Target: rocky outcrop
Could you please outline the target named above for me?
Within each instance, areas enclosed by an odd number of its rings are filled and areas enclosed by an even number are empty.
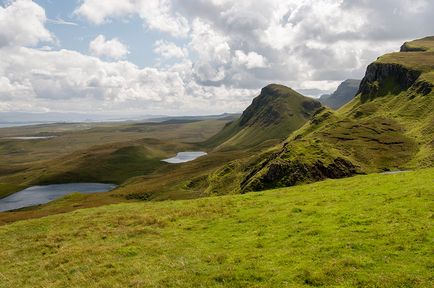
[[[422,95],[424,96],[430,94],[434,89],[434,84],[427,81],[421,80],[419,81],[418,81],[411,87],[410,92],[414,93],[416,95]]]
[[[361,83],[358,93],[360,93],[362,102],[364,102],[389,94],[398,94],[403,91],[409,89],[414,84],[421,74],[421,72],[419,71],[409,69],[399,64],[374,62],[368,66],[366,74]]]
[[[303,183],[323,180],[329,178],[335,179],[347,177],[357,174],[357,168],[350,162],[342,158],[338,157],[328,164],[318,159],[313,163],[305,163],[299,160],[291,161],[287,161],[279,159],[272,160],[265,165],[261,169],[264,173],[257,173],[260,171],[253,171],[241,182],[241,191],[244,193],[252,191],[259,191],[271,188],[292,186]]]

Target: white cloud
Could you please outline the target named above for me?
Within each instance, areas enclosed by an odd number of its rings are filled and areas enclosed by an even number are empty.
[[[161,56],[164,60],[173,59],[173,58],[178,59],[182,59],[188,56],[188,52],[186,48],[182,48],[171,42],[169,42],[164,40],[160,40],[155,43],[154,48],[154,52]]]
[[[98,35],[94,40],[90,42],[89,47],[91,54],[95,56],[102,57],[106,57],[114,59],[121,59],[125,57],[129,52],[128,47],[116,38],[110,40],[106,40],[106,38],[102,35]]]
[[[85,0],[75,11],[75,13],[87,19],[93,23],[99,25],[103,24],[109,18],[115,18],[127,15],[134,12],[133,1],[128,0],[124,1],[112,0],[107,0],[103,1],[97,0]]]
[[[19,0],[12,2],[8,2],[7,6],[4,7],[0,6],[0,47],[11,46],[19,46],[36,45],[41,41],[52,41],[53,37],[49,31],[44,26],[46,19],[47,21],[44,9],[30,0]]]
[[[402,41],[429,35],[434,24],[434,2],[422,0],[363,0],[238,0],[124,0],[82,0],[75,14],[99,26],[115,20],[128,20],[132,17],[139,17],[146,29],[156,31],[161,40],[152,46],[158,58],[155,66],[140,68],[127,61],[108,62],[104,58],[121,59],[129,52],[124,44],[115,39],[109,40],[99,35],[90,46],[91,53],[99,58],[67,50],[54,51],[49,48],[26,48],[54,38],[43,24],[47,21],[43,8],[29,0],[18,0],[0,10],[0,110],[12,110],[107,111],[139,111],[156,114],[192,114],[242,111],[262,87],[272,82],[281,83],[311,94],[332,90],[345,78],[361,78],[368,64],[381,54],[398,49]],[[144,42],[147,34],[143,30]]]
[[[246,89],[234,89],[225,86],[217,87],[205,87],[197,84],[192,77],[192,63],[187,61],[165,69],[147,68],[141,69],[128,61],[107,62],[69,50],[47,51],[23,47],[18,49],[0,49],[0,58],[5,60],[0,62],[0,75],[5,75],[0,78],[0,98],[4,104],[1,109],[27,110],[31,107],[37,107],[46,111],[79,111],[86,112],[103,111],[107,113],[125,111],[131,111],[151,113],[169,113],[174,114],[181,113],[215,112],[217,106],[219,112],[241,110],[254,91]],[[232,99],[234,95],[238,95],[239,99]],[[209,105],[214,102],[214,106]]]
[[[82,4],[76,9],[75,13],[87,19],[93,23],[98,25],[102,24],[110,19],[124,17],[129,17],[133,15],[138,15],[143,21],[145,26],[150,29],[165,32],[175,36],[186,36],[189,30],[189,25],[187,19],[178,13],[173,11],[172,2],[169,0],[126,0],[122,1],[116,0],[107,0],[103,1],[97,0],[84,0]]]
[[[231,60],[231,49],[228,43],[228,38],[214,30],[210,25],[199,19],[196,19],[193,23],[191,36],[191,40],[189,44],[190,50],[198,57],[194,64],[194,71],[199,81],[204,82],[215,82],[222,81],[226,76],[226,69],[229,65]]]
[[[235,60],[239,65],[243,65],[248,69],[259,68],[263,68],[267,67],[267,62],[265,58],[261,55],[260,55],[255,52],[250,52],[247,54],[240,50],[236,50],[235,53]]]

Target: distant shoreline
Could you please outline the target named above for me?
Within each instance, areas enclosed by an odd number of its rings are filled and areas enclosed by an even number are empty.
[[[15,127],[30,126],[39,125],[48,124],[52,124],[56,122],[19,122],[17,123],[0,123],[0,128],[11,128]]]

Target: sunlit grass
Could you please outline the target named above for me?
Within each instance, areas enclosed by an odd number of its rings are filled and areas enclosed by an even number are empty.
[[[244,195],[205,198],[199,200],[120,204],[76,211],[71,213],[24,221],[0,227],[0,240],[2,244],[2,256],[0,260],[0,287],[291,287],[314,286],[345,287],[433,287],[433,272],[433,195],[434,168],[393,175],[372,175],[320,182],[314,184]]]

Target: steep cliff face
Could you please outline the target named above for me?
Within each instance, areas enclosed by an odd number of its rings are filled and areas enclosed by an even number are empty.
[[[368,66],[366,74],[361,83],[359,90],[357,94],[361,94],[361,99],[363,103],[369,100],[389,94],[397,94],[408,89],[415,84],[422,73],[421,71],[413,70],[405,67],[399,64],[389,63],[380,63],[374,62]]]
[[[274,155],[265,161],[263,167],[259,166],[248,174],[241,182],[241,192],[244,193],[254,191],[259,191],[272,188],[292,186],[303,183],[323,180],[328,178],[335,179],[347,177],[357,174],[358,169],[354,164],[344,158],[338,157],[329,162],[318,159],[310,163],[302,160],[282,161],[279,155]]]
[[[367,69],[366,74],[361,84],[358,92],[361,96],[362,103],[364,102],[390,94],[396,95],[402,92],[408,91],[415,94],[424,96],[429,94],[433,91],[434,53],[434,37],[426,37],[413,41],[404,43],[401,48],[401,52],[387,54],[378,58],[375,62],[369,65]]]

